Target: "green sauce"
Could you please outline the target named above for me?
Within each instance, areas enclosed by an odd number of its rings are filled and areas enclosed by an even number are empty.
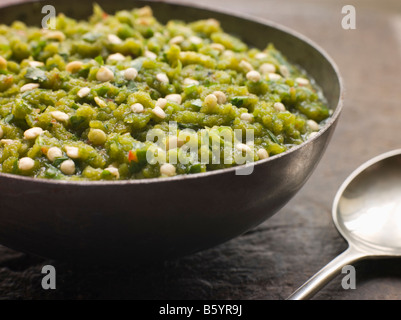
[[[171,21],[164,25],[157,21],[149,7],[108,15],[95,5],[93,15],[86,21],[78,21],[61,14],[57,17],[56,30],[44,30],[17,22],[9,26],[0,24],[0,172],[18,174],[39,178],[73,180],[104,180],[152,178],[204,172],[239,165],[239,156],[246,156],[247,161],[257,161],[283,152],[309,139],[329,118],[330,112],[318,87],[306,73],[292,64],[270,43],[264,50],[249,47],[246,43],[222,30],[218,21],[211,19],[191,22]],[[246,132],[252,132],[252,141],[246,141]]]

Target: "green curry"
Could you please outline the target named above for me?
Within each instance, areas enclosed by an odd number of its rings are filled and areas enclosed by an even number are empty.
[[[239,39],[223,31],[218,21],[211,19],[192,22],[170,21],[164,25],[157,21],[149,7],[107,14],[95,5],[93,14],[88,21],[77,21],[61,14],[56,17],[56,30],[46,30],[27,26],[21,22],[0,26],[0,172],[18,174],[40,178],[72,180],[138,179],[196,173],[241,165],[236,156],[246,156],[247,161],[257,161],[283,152],[302,143],[317,133],[330,115],[323,96],[313,81],[300,69],[293,65],[270,43],[264,50],[252,48]],[[248,132],[252,132],[252,139],[246,138]]]

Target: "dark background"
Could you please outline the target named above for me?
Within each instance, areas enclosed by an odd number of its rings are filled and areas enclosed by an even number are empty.
[[[346,88],[344,110],[331,143],[317,169],[305,186],[290,203],[272,218],[253,230],[218,247],[184,258],[142,268],[130,268],[118,266],[112,270],[103,270],[95,266],[73,266],[45,260],[31,256],[0,246],[0,299],[257,299],[278,300],[285,299],[306,280],[332,259],[346,249],[347,245],[337,232],[332,222],[331,211],[332,202],[337,190],[345,178],[362,163],[374,156],[393,149],[401,148],[400,134],[401,102],[401,2],[397,0],[376,1],[364,0],[348,1],[326,0],[196,0],[197,4],[247,13],[274,21],[299,31],[316,42],[329,53],[339,66]],[[376,299],[401,299],[401,259],[396,259],[359,262],[356,266],[356,290],[344,290],[341,286],[341,274],[316,295],[315,299],[357,300]],[[41,286],[41,268],[47,264],[53,264],[57,271],[57,290],[43,290]],[[345,30],[341,28],[342,7],[349,4],[355,5],[357,21],[355,30]],[[22,2],[15,0],[0,0],[0,4]]]

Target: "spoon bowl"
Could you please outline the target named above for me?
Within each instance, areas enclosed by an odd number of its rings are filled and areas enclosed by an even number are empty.
[[[333,205],[333,218],[336,225],[342,236],[355,246],[363,247],[373,253],[382,254],[401,255],[401,150],[395,150],[374,158],[357,169],[344,183],[338,192]]]
[[[310,298],[338,273],[344,266],[365,258],[372,258],[401,256],[401,148],[380,155],[364,163],[351,174],[340,187],[334,199],[332,211],[334,224],[339,232],[349,244],[348,249],[324,267],[288,298],[290,300],[300,300]]]

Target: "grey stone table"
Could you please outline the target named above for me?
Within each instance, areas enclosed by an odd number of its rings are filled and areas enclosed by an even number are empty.
[[[255,299],[278,300],[285,299],[294,290],[333,258],[346,249],[346,244],[336,231],[331,219],[331,207],[336,191],[348,174],[363,162],[380,153],[401,147],[399,130],[401,123],[401,4],[398,0],[390,1],[357,0],[352,2],[356,9],[356,30],[344,30],[341,25],[342,16],[341,9],[348,1],[336,0],[285,0],[197,0],[198,3],[250,14],[272,20],[297,30],[315,41],[328,52],[337,63],[344,79],[346,90],[344,111],[332,141],[320,164],[303,189],[275,216],[251,231],[222,245],[194,255],[144,268],[128,268],[117,266],[111,270],[100,269],[95,266],[72,266],[31,256],[0,246],[0,299]],[[362,262],[356,265],[356,289],[344,290],[341,285],[342,275],[338,276],[316,295],[314,299],[401,299],[401,259]],[[41,286],[41,268],[47,264],[55,265],[57,272],[57,290],[43,290]],[[0,0],[11,3],[19,0]]]

